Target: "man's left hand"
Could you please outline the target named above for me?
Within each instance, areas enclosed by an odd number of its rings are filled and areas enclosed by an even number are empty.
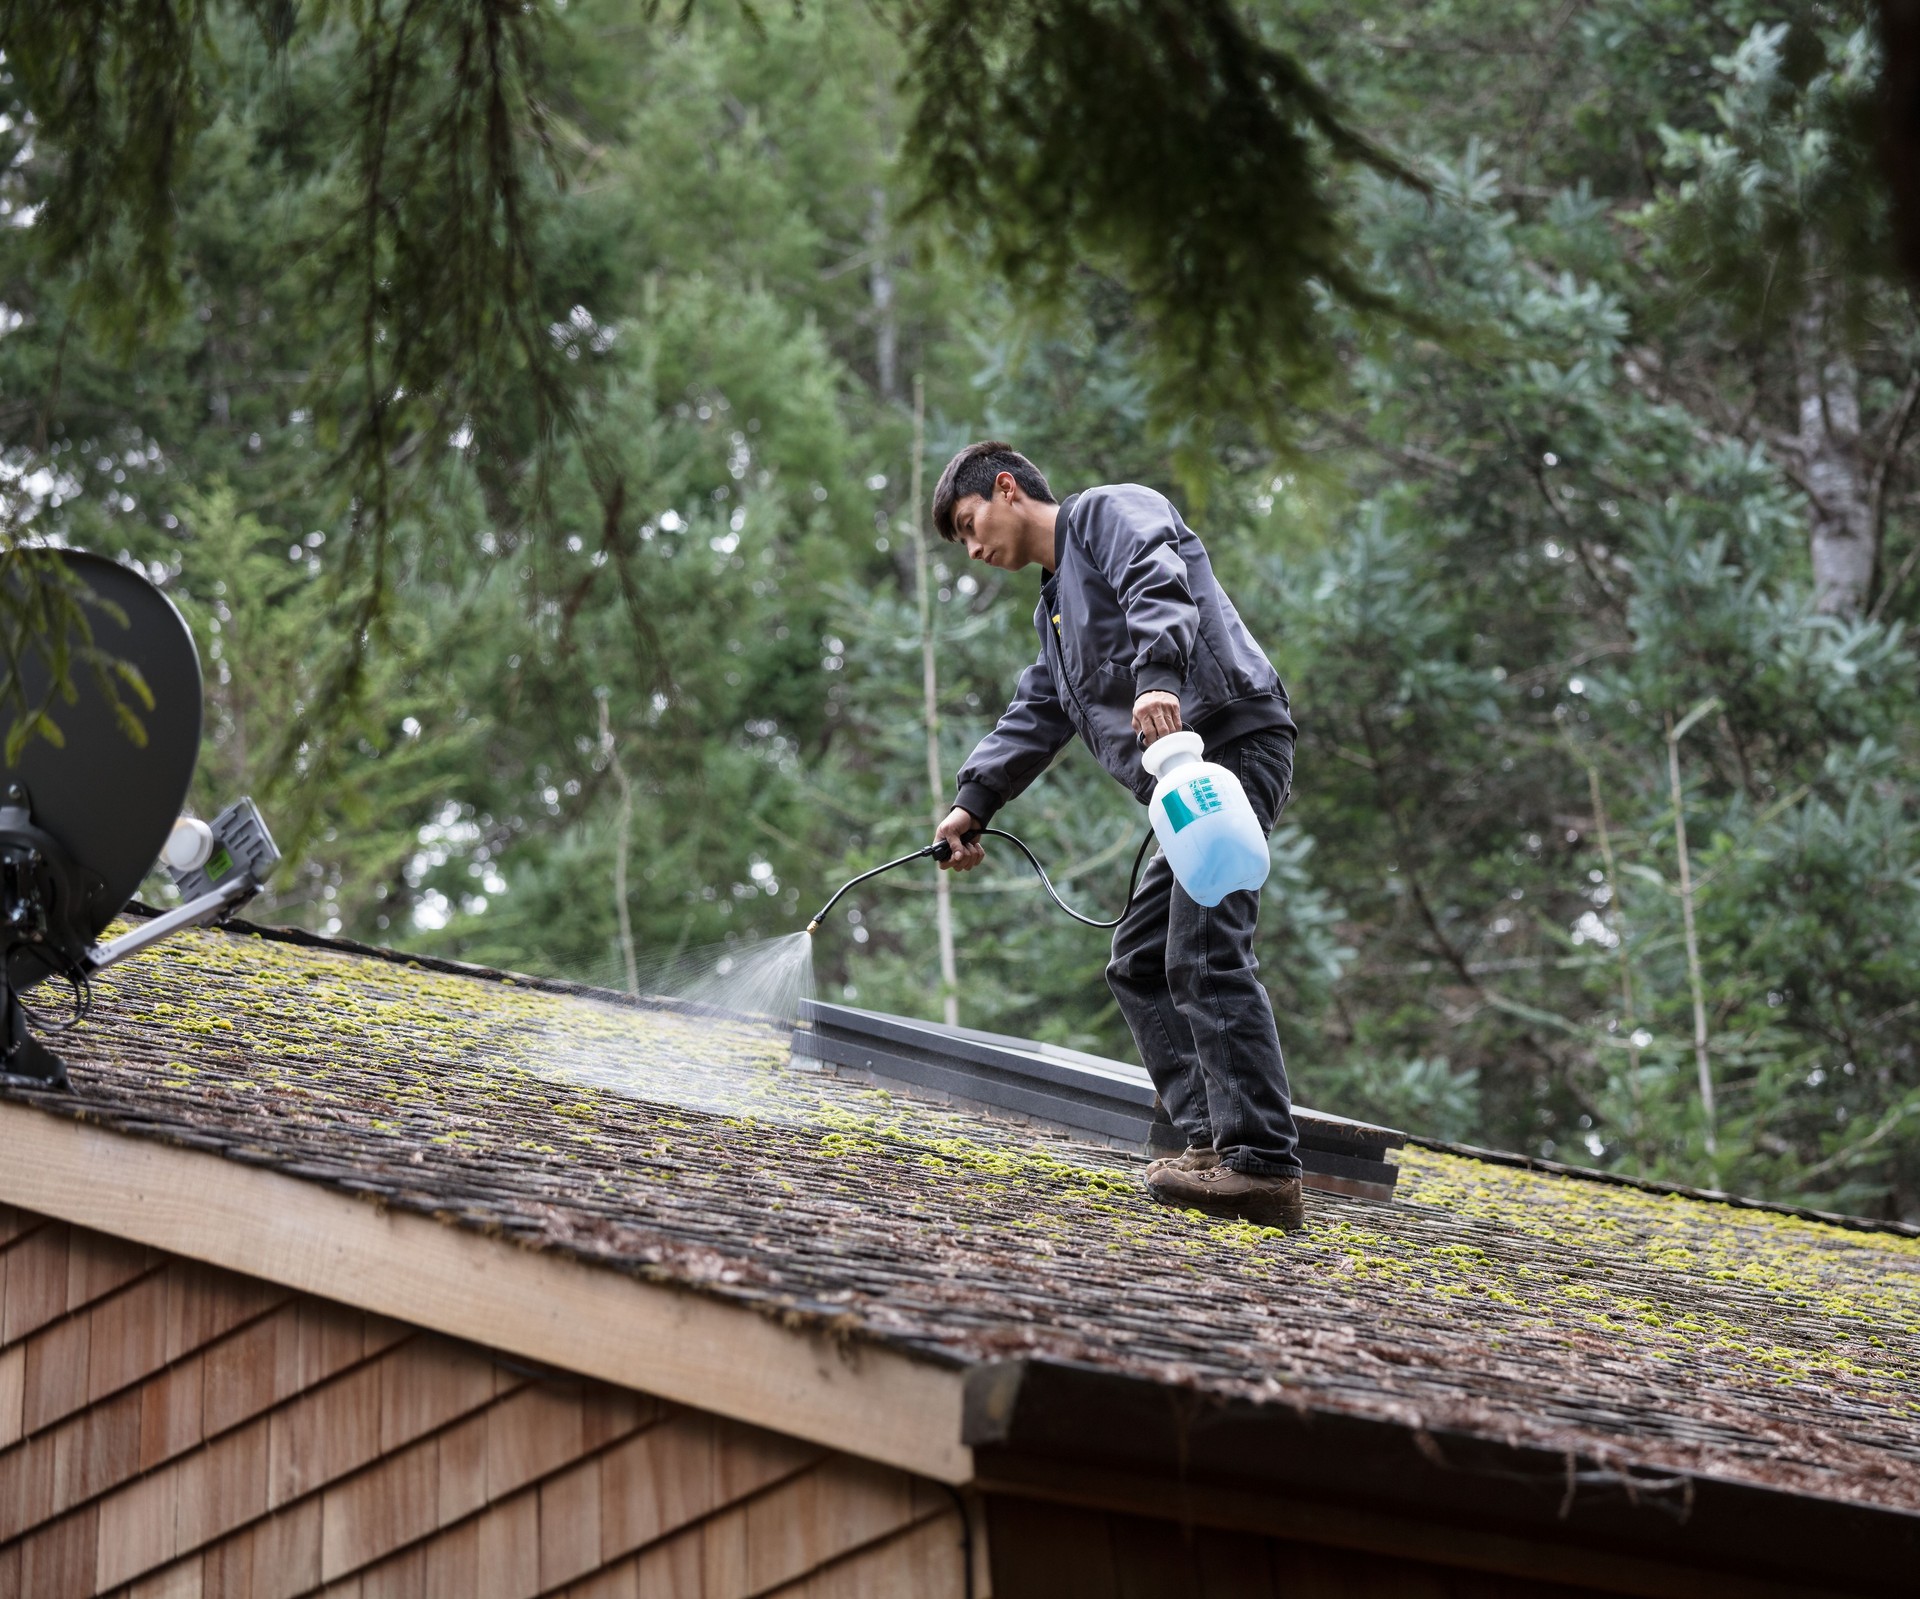
[[[1171,692],[1154,690],[1142,693],[1137,697],[1132,714],[1132,725],[1145,744],[1149,746],[1165,735],[1180,731],[1182,726],[1179,698]]]

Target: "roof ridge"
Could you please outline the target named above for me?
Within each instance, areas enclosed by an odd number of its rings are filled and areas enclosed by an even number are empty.
[[[1560,1177],[1628,1188],[1655,1195],[1682,1197],[1701,1202],[1794,1217],[1854,1231],[1920,1238],[1920,1225],[1900,1221],[1870,1218],[1661,1181],[1553,1161],[1539,1157],[1408,1134],[1408,1145],[1497,1165],[1527,1169]]]
[[[210,930],[242,934],[294,947],[318,949],[451,975],[571,997],[587,998],[633,1009],[710,1016],[750,1022],[758,1019],[716,1006],[666,995],[640,995],[563,978],[549,977],[369,944],[335,935],[318,934],[298,927],[258,924],[235,915],[207,925]],[[137,899],[128,903],[119,914],[144,920],[163,913]]]

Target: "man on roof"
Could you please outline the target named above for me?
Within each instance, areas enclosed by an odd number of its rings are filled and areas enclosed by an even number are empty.
[[[1285,688],[1214,576],[1206,551],[1170,501],[1152,489],[1130,483],[1089,488],[1057,502],[1042,472],[1008,444],[989,440],[969,446],[949,461],[934,492],[933,517],[942,538],[963,544],[971,558],[1008,571],[1040,566],[1039,656],[1021,675],[1011,703],[960,770],[955,804],[936,832],[952,849],[946,868],[968,871],[985,859],[974,833],[1033,781],[1076,733],[1108,772],[1145,804],[1154,792],[1140,755],[1154,741],[1188,727],[1201,735],[1208,758],[1237,774],[1262,826],[1270,832],[1290,794],[1296,729]],[[1187,1140],[1184,1153],[1148,1165],[1146,1186],[1160,1202],[1292,1229],[1303,1225],[1298,1136],[1272,1010],[1253,953],[1259,891],[1236,892],[1209,909],[1186,895],[1163,855],[1156,854],[1115,933],[1107,979],[1168,1115]]]

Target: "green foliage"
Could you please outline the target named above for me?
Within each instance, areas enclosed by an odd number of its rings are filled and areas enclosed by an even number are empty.
[[[1890,924],[1914,912],[1915,796],[1894,770],[1912,759],[1914,657],[1904,626],[1819,615],[1814,606],[1800,463],[1782,441],[1799,401],[1793,366],[1762,342],[1734,346],[1702,330],[1747,326],[1732,283],[1674,282],[1696,195],[1604,207],[1581,181],[1543,195],[1472,153],[1439,177],[1440,204],[1425,214],[1383,190],[1361,230],[1389,287],[1422,283],[1448,319],[1501,330],[1479,362],[1443,362],[1411,340],[1370,345],[1350,400],[1376,464],[1354,461],[1348,481],[1368,489],[1331,549],[1275,566],[1308,717],[1298,814],[1358,926],[1359,956],[1335,992],[1355,1101],[1385,1107],[1396,1060],[1446,1059],[1475,1076],[1479,1120],[1512,1141],[1680,1178],[1898,1210],[1912,1207],[1915,945]],[[1697,1090],[1692,989],[1664,729],[1705,699],[1719,705],[1679,745],[1708,1064],[1719,1106],[1710,1131]],[[1880,330],[1882,359],[1907,360],[1903,320],[1862,252],[1816,263],[1834,299]],[[1694,60],[1709,90],[1679,123],[1701,130],[1736,98],[1752,57],[1723,47],[1705,15]],[[1874,196],[1797,192],[1769,167],[1776,204],[1851,206],[1862,238],[1878,225]],[[1785,162],[1805,147],[1778,125],[1804,113],[1781,102],[1754,159]],[[1867,370],[1860,390],[1886,419],[1899,400]],[[1911,517],[1910,487],[1884,499]],[[1864,164],[1859,142],[1831,159]]]
[[[1328,154],[1405,178],[1407,170],[1352,128],[1294,57],[1268,43],[1229,0],[1075,0],[1068,4],[969,0],[926,8],[913,36],[913,68],[921,94],[906,138],[909,158],[923,175],[923,210],[937,205],[984,241],[991,264],[1016,286],[1058,304],[1078,293],[1088,271],[1109,273],[1128,291],[1157,358],[1152,367],[1162,411],[1205,435],[1214,413],[1274,418],[1284,391],[1323,378],[1331,357],[1318,301],[1329,293],[1354,306],[1380,303],[1355,261],[1325,170]]]
[[[136,664],[113,655],[95,641],[92,613],[100,613],[125,626],[126,616],[49,550],[19,543],[9,531],[0,536],[0,656],[18,695],[5,740],[6,761],[15,764],[30,740],[41,739],[60,749],[65,743],[61,707],[78,701],[78,679],[84,675],[112,710],[121,732],[137,746],[147,742],[140,712],[152,709],[154,698]]]
[[[567,368],[547,330],[578,278],[544,253],[543,221],[560,175],[539,95],[546,10],[500,0],[437,0],[403,7],[100,0],[82,6],[23,4],[0,11],[7,127],[32,134],[32,160],[17,163],[18,207],[35,219],[9,242],[9,304],[47,334],[8,443],[57,455],[97,373],[180,351],[191,305],[210,280],[245,281],[239,303],[196,305],[202,324],[224,312],[251,345],[290,342],[269,331],[277,313],[297,330],[298,363],[276,375],[318,449],[303,460],[306,496],[341,534],[335,574],[347,617],[311,712],[332,725],[359,713],[367,688],[366,648],[390,617],[395,526],[435,497],[433,442],[465,429],[502,520],[539,523],[546,508],[544,461],[569,404]],[[216,362],[234,353],[217,336],[205,341]]]
[[[142,316],[177,310],[175,199],[188,154],[213,115],[213,87],[208,81],[211,9],[205,0],[97,0],[74,5],[60,0],[23,0],[0,11],[0,42],[18,104],[29,114],[41,138],[60,153],[38,197],[37,239],[48,267],[80,269],[79,295],[129,340]],[[250,21],[264,21],[266,6],[251,3],[238,8]]]
[[[1481,1125],[1478,1073],[1474,1068],[1455,1071],[1445,1057],[1377,1061],[1351,1057],[1320,1077],[1320,1093],[1337,1095],[1344,1114],[1372,1119],[1390,1127],[1417,1128],[1422,1136],[1472,1144]]]
[[[387,614],[393,529],[432,488],[408,463],[450,432],[468,437],[492,514],[551,534],[550,445],[572,427],[572,381],[547,332],[603,282],[610,259],[554,225],[559,194],[606,155],[571,99],[605,90],[574,10],[513,0],[415,0],[402,7],[237,0],[91,0],[83,5],[24,3],[0,11],[10,128],[34,130],[29,256],[52,281],[36,296],[61,323],[33,448],[45,450],[70,333],[110,342],[123,361],[180,315],[195,262],[178,224],[195,186],[193,165],[228,122],[246,122],[251,163],[301,203],[267,207],[315,335],[300,389],[348,535],[339,559],[357,588],[348,638],[377,627]],[[1366,298],[1324,185],[1322,149],[1387,170],[1392,161],[1344,123],[1308,74],[1221,0],[1072,7],[900,7],[909,134],[924,176],[921,203],[987,222],[999,265],[1058,294],[1088,249],[1108,261],[1146,309],[1166,394],[1186,414],[1217,404],[1272,410],[1272,383],[1324,367],[1314,299],[1328,289],[1356,303]],[[364,689],[358,645],[335,662],[321,705],[331,713]],[[867,67],[896,53],[865,16],[833,19]],[[988,73],[990,112],[955,90],[955,69]],[[747,31],[770,45],[767,24],[748,11]],[[829,140],[814,149],[844,168]]]
[[[1777,332],[1821,285],[1849,298],[1872,291],[1874,275],[1890,267],[1890,239],[1876,153],[1878,63],[1876,43],[1865,24],[1845,33],[1825,33],[1810,19],[1756,22],[1734,50],[1711,61],[1721,90],[1711,100],[1716,126],[1684,129],[1662,126],[1663,165],[1676,181],[1645,210],[1644,219],[1667,267],[1687,295],[1708,297],[1739,323]],[[1848,306],[1857,322],[1864,308]]]
[[[169,590],[194,631],[205,673],[206,726],[191,801],[209,816],[238,794],[252,792],[295,862],[276,879],[276,900],[292,913],[323,917],[364,910],[373,887],[419,849],[417,831],[440,810],[448,775],[472,758],[471,729],[455,726],[428,743],[418,736],[436,703],[430,660],[459,636],[462,618],[451,604],[408,613],[390,632],[388,646],[371,660],[368,692],[350,717],[327,740],[304,736],[336,650],[338,617],[318,549],[242,510],[233,489],[217,480],[203,489],[185,488],[174,504],[180,526]]]
[[[539,100],[541,9],[494,0],[437,0],[400,9],[322,4],[305,9],[244,0],[216,8],[202,0],[98,0],[90,5],[10,5],[0,29],[16,123],[35,127],[33,252],[68,317],[129,345],[183,305],[183,250],[177,222],[193,160],[223,122],[251,121],[253,159],[321,200],[273,242],[299,262],[300,287],[331,324],[308,393],[335,413],[323,422],[374,516],[386,515],[388,454],[425,420],[443,428],[486,401],[504,363],[515,367],[517,399],[544,419],[555,393],[536,289],[537,184],[530,164],[548,142]],[[299,27],[299,73],[275,84],[275,61],[284,66]]]

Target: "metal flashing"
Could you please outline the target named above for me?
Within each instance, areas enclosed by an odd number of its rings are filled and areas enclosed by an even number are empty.
[[[1006,1115],[1145,1156],[1179,1149],[1181,1138],[1160,1109],[1149,1075],[1138,1066],[1055,1045],[818,1001],[807,1001],[792,1040],[795,1061],[810,1060],[833,1073]],[[1407,1141],[1401,1132],[1295,1106],[1306,1186],[1379,1201],[1391,1200],[1399,1169],[1386,1155]]]

